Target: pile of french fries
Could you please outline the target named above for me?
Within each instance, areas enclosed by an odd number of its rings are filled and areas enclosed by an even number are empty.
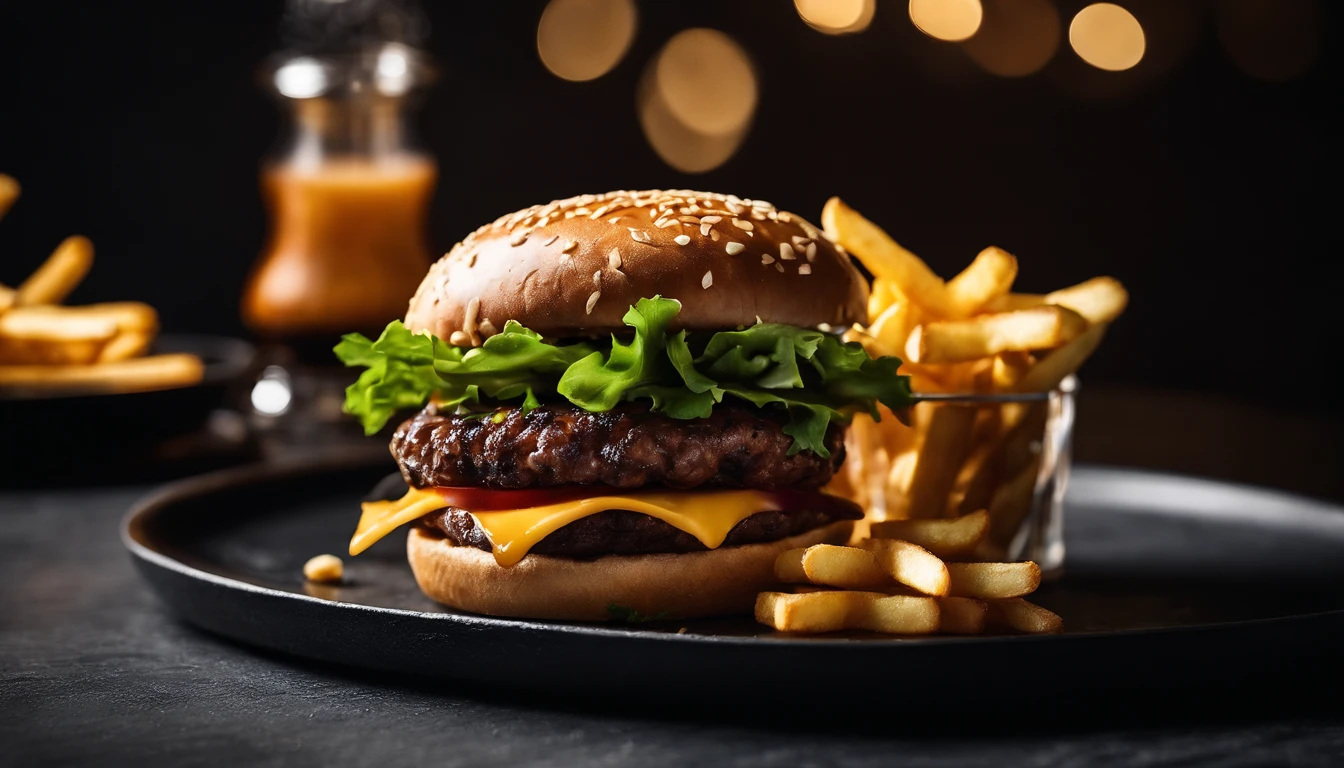
[[[0,283],[0,395],[61,392],[127,392],[187,386],[199,382],[204,371],[200,358],[187,354],[147,355],[160,328],[156,310],[140,302],[113,302],[70,307],[61,304],[87,274],[93,264],[93,245],[86,237],[74,236],[65,239],[42,265],[15,289]],[[0,174],[0,219],[19,196],[20,187],[13,178]]]
[[[1016,258],[998,247],[985,248],[960,274],[945,282],[920,259],[838,198],[831,198],[821,215],[827,235],[863,263],[875,277],[869,304],[869,325],[852,329],[849,336],[862,342],[872,353],[901,357],[915,393],[993,394],[1043,393],[1058,389],[1096,349],[1110,324],[1126,309],[1126,290],[1112,278],[1100,277],[1048,294],[1012,293],[1018,269]],[[1002,559],[1029,514],[1042,462],[1041,448],[1050,403],[1041,401],[984,405],[922,402],[915,406],[906,425],[889,414],[879,423],[858,416],[850,430],[846,471],[831,490],[848,495],[869,511],[869,520],[955,518],[987,509],[990,529],[978,553],[985,559]]]
[[[974,555],[989,529],[988,513],[981,511],[957,519],[891,520],[873,524],[870,537],[853,546],[820,545],[783,552],[775,563],[775,577],[782,583],[796,585],[793,592],[766,592],[758,595],[754,613],[759,622],[782,632],[809,633],[861,630],[900,635],[949,634],[980,634],[991,628],[1030,633],[1058,633],[1063,627],[1059,616],[1022,598],[1040,586],[1041,569],[1033,562],[997,563],[964,561]]]

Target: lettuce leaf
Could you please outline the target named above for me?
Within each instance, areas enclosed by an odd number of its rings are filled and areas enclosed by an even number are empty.
[[[668,363],[666,352],[667,325],[680,311],[680,301],[656,297],[652,299],[641,299],[623,315],[623,322],[636,331],[630,343],[621,343],[613,334],[609,353],[594,352],[569,366],[560,379],[557,391],[575,405],[592,412],[605,412],[622,401],[630,390],[665,380]]]
[[[624,340],[613,335],[609,342],[549,343],[538,334],[512,321],[477,348],[453,347],[428,334],[413,334],[399,322],[390,323],[376,342],[357,334],[345,336],[334,352],[347,365],[367,368],[346,392],[345,411],[358,416],[367,434],[377,433],[398,410],[420,407],[431,398],[442,407],[460,407],[519,400],[525,412],[553,393],[588,411],[607,411],[624,401],[649,400],[653,409],[676,419],[706,418],[727,395],[762,408],[781,408],[788,414],[784,432],[795,439],[791,451],[809,450],[826,457],[825,435],[832,422],[847,423],[854,412],[865,411],[877,417],[877,402],[900,412],[912,403],[908,379],[897,372],[902,361],[894,357],[871,358],[861,346],[815,330],[762,322],[752,327],[710,334],[668,333],[680,310],[679,301],[655,297],[638,301],[622,319],[633,331]]]

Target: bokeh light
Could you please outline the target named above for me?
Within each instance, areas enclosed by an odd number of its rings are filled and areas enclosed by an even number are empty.
[[[719,31],[705,28],[694,28],[677,33],[664,47],[655,60],[656,85],[661,97],[676,118],[690,129],[704,133],[718,135],[734,132],[749,121],[755,109],[758,96],[756,78],[747,54],[731,37]]]
[[[962,48],[971,59],[987,72],[1004,77],[1022,77],[1035,73],[1044,67],[1054,55],[1059,45],[1062,25],[1060,17],[1050,0],[982,0],[983,20],[975,35],[961,43]]]
[[[637,97],[637,113],[645,135],[655,152],[669,165],[688,174],[709,171],[727,161],[739,148],[749,129],[758,101],[758,86],[755,73],[747,54],[731,37],[714,30],[697,28],[686,30],[673,37],[649,63],[641,80]]]
[[[1069,36],[1070,45],[1080,58],[1097,68],[1110,71],[1122,71],[1132,68],[1142,59],[1146,46],[1144,31],[1135,16],[1123,7],[1110,3],[1095,3],[1084,8],[1076,14],[1070,25]]]
[[[983,19],[983,8],[979,0],[910,0],[909,13],[912,21],[920,31],[933,38],[946,41],[957,42],[970,38],[977,32]]]
[[[632,0],[550,0],[543,12],[537,30],[537,48],[539,57],[548,70],[560,78],[572,81],[588,81],[604,75],[616,66],[628,50],[633,39],[637,23],[637,12]]]
[[[1324,33],[1324,10],[1319,0],[1224,0],[1217,6],[1216,25],[1220,44],[1237,68],[1249,76],[1268,82],[1282,82],[1302,76],[1309,71],[1321,52]]]
[[[850,34],[863,31],[869,27],[875,12],[875,0],[795,0],[795,7],[802,20],[813,28],[824,33],[833,35]]]

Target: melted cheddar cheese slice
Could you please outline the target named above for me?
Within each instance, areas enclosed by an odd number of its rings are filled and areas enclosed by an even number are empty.
[[[695,537],[708,548],[719,548],[733,527],[750,515],[778,508],[778,503],[767,494],[755,491],[715,491],[711,492],[655,492],[593,497],[530,508],[470,512],[491,542],[497,563],[504,567],[512,566],[522,559],[537,542],[565,525],[593,514],[614,509],[629,510],[655,517]],[[362,505],[362,516],[349,547],[350,555],[357,555],[398,527],[449,505],[435,489],[410,489],[400,500],[366,503]]]

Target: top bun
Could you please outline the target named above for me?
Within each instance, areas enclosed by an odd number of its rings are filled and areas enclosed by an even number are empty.
[[[458,346],[477,345],[512,319],[547,337],[592,336],[628,330],[621,318],[637,300],[658,295],[679,300],[683,306],[673,329],[722,330],[763,322],[841,329],[866,319],[867,284],[846,253],[806,220],[762,201],[688,190],[648,190],[586,195],[528,208],[503,217],[469,235],[432,267],[409,304],[406,323],[414,333],[427,331]]]

